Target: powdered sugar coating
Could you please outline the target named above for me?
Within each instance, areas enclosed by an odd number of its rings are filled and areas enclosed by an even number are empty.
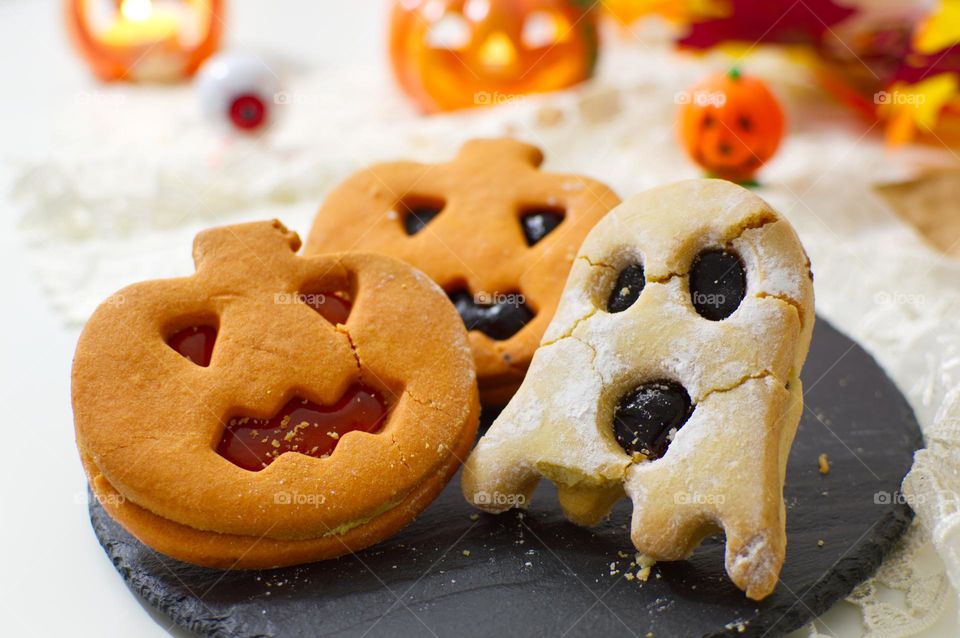
[[[588,235],[573,265],[556,314],[517,394],[481,440],[464,469],[464,494],[492,491],[529,495],[541,475],[555,481],[565,514],[577,522],[591,524],[602,518],[624,490],[635,503],[631,537],[638,550],[663,561],[681,558],[691,551],[707,531],[720,526],[727,534],[727,573],[752,598],[761,599],[774,589],[785,549],[782,483],[786,457],[803,406],[798,375],[807,351],[814,318],[809,262],[792,228],[762,200],[743,188],[717,180],[696,180],[653,189],[630,199],[607,215]],[[689,421],[677,431],[664,457],[653,461],[628,455],[614,440],[612,424],[618,400],[639,385],[662,379],[683,384],[695,406]],[[747,276],[746,294],[735,311],[720,322],[700,317],[692,304],[689,277],[690,266],[702,251],[719,249],[738,254]],[[621,271],[633,264],[642,264],[646,283],[636,302],[618,312],[607,312],[607,301]]]

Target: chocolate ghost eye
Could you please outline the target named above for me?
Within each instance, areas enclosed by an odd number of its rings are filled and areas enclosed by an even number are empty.
[[[535,315],[528,309],[522,296],[517,294],[503,295],[497,295],[492,304],[480,303],[466,290],[460,290],[449,294],[450,298],[463,320],[467,330],[477,330],[496,340],[505,340],[519,332]]]
[[[614,432],[617,442],[629,453],[640,452],[652,460],[663,456],[677,431],[688,419],[692,411],[690,397],[684,387],[672,381],[660,380],[641,385],[622,397],[617,405],[614,416]]]
[[[529,246],[533,246],[556,228],[562,222],[564,217],[562,212],[551,210],[535,210],[528,212],[522,216],[521,223],[526,241]]]
[[[746,294],[746,276],[743,263],[737,254],[720,249],[711,249],[700,253],[693,262],[690,273],[690,291],[692,304],[699,315],[709,320],[719,321],[728,317],[739,307]]]
[[[613,313],[621,312],[632,306],[643,290],[645,283],[644,267],[640,264],[632,264],[623,269],[619,274],[609,297],[607,307],[608,312]]]
[[[442,204],[425,203],[409,204],[404,203],[400,206],[403,216],[403,225],[406,233],[411,236],[418,233],[444,209]]]

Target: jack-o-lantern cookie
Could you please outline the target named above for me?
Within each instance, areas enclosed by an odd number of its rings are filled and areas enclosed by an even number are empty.
[[[516,390],[556,307],[576,251],[594,224],[620,200],[603,184],[580,176],[543,173],[538,168],[544,157],[537,148],[508,138],[467,142],[453,161],[434,165],[400,161],[370,166],[349,178],[329,195],[316,217],[305,248],[306,254],[351,250],[369,250],[394,256],[414,265],[436,281],[450,296],[467,326],[476,364],[481,397],[485,404],[504,404]]]
[[[487,510],[500,511],[510,503],[527,503],[541,475],[557,483],[560,504],[571,521],[595,525],[625,493],[634,502],[631,539],[638,550],[658,560],[683,559],[709,534],[720,528],[726,533],[726,569],[732,580],[752,598],[761,599],[774,589],[785,554],[785,511],[782,495],[786,461],[803,407],[799,374],[807,353],[814,321],[813,294],[808,259],[792,227],[761,199],[735,184],[718,180],[693,180],[650,190],[620,205],[595,227],[582,246],[555,315],[522,386],[477,446],[464,468],[462,487],[467,500]]]
[[[373,544],[404,526],[438,494],[474,442],[479,409],[474,368],[465,329],[443,292],[421,273],[390,257],[367,253],[298,257],[299,238],[276,221],[216,228],[199,234],[193,247],[197,273],[187,278],[139,283],[121,291],[94,313],[79,339],[73,369],[73,405],[78,446],[95,495],[114,518],[148,546],[179,559],[208,566],[238,568],[281,566],[337,556]]]

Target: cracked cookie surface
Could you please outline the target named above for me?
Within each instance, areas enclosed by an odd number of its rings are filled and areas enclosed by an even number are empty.
[[[198,235],[193,249],[198,272],[187,278],[139,283],[121,291],[123,304],[103,304],[90,319],[78,343],[73,370],[73,402],[77,441],[92,487],[112,516],[148,545],[182,560],[219,567],[267,567],[337,556],[380,540],[406,524],[439,492],[465,456],[475,436],[479,406],[473,362],[464,326],[440,289],[423,274],[392,258],[368,254],[298,257],[299,239],[276,221],[211,229]],[[322,406],[333,405],[354,384],[374,390],[387,404],[387,415],[374,431],[335,431],[331,454],[320,459],[282,444],[269,464],[254,472],[236,465],[214,449],[232,414],[267,420],[295,397]],[[198,365],[164,342],[167,335],[199,323],[217,327],[209,365]],[[301,299],[313,290],[337,291],[349,298],[351,307],[343,323],[333,324]]]
[[[520,390],[483,437],[465,467],[462,486],[467,501],[497,512],[499,502],[528,502],[540,476],[556,482],[560,503],[570,520],[583,524],[596,524],[624,493],[634,501],[631,538],[638,550],[663,561],[683,558],[707,535],[722,528],[727,536],[727,570],[733,581],[752,598],[761,599],[773,590],[785,553],[784,511],[782,489],[787,455],[802,411],[802,394],[799,373],[807,353],[815,319],[810,264],[792,227],[762,200],[741,187],[719,180],[694,180],[657,188],[632,198],[608,214],[588,236],[575,260],[558,308]],[[655,381],[675,382],[685,388],[694,406],[687,421],[669,434],[665,455],[655,461],[623,449],[614,435],[613,420],[618,401],[638,386]],[[699,254],[721,250],[738,257],[746,277],[743,299],[726,318],[711,321],[693,306],[689,272]],[[644,268],[644,287],[629,306],[610,313],[607,305],[620,273],[638,263]],[[481,499],[477,493],[523,494],[524,499]]]

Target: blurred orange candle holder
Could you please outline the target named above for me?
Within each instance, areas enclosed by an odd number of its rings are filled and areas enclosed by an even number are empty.
[[[135,81],[174,82],[190,77],[208,56],[218,49],[222,33],[222,0],[65,0],[67,24],[74,44],[98,77],[107,81]]]
[[[590,78],[599,52],[596,13],[590,4],[581,0],[394,0],[390,26],[390,52],[394,73],[401,87],[423,111],[428,113],[495,104],[514,100],[524,94],[557,90]]]

